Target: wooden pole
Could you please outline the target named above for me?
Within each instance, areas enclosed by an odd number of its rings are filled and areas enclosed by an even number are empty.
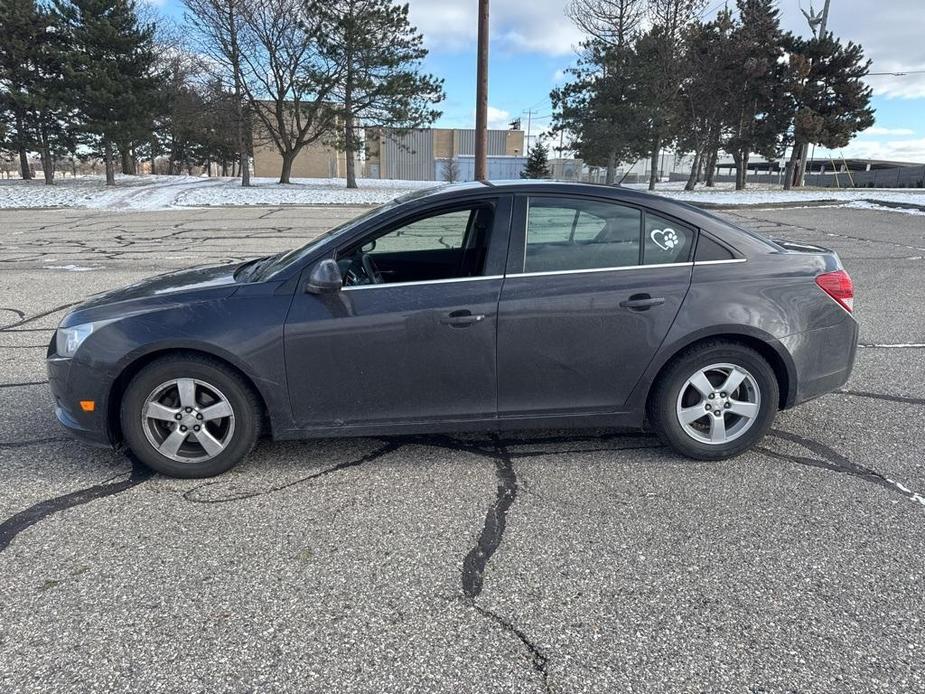
[[[487,130],[488,88],[489,27],[489,0],[478,0],[479,4],[478,24],[477,79],[474,178],[480,181],[487,181],[487,147],[488,143]]]

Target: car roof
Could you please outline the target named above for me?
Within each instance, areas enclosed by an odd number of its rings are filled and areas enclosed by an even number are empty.
[[[500,193],[579,195],[605,197],[618,201],[637,204],[666,214],[675,216],[696,226],[710,226],[735,227],[724,220],[698,207],[660,195],[616,185],[531,179],[516,179],[481,182],[476,181],[439,185],[417,191],[406,197],[410,200],[425,201],[451,200],[457,197],[466,197],[480,193],[488,195]]]
[[[618,185],[531,179],[516,179],[481,182],[476,181],[441,185],[419,190],[405,197],[424,202],[452,201],[457,198],[470,198],[474,195],[490,195],[499,193],[592,196],[641,206],[661,214],[667,215],[695,227],[707,230],[743,252],[753,251],[766,252],[775,245],[770,240],[692,204],[660,195]]]

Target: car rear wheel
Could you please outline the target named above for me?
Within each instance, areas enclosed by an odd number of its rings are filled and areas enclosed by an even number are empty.
[[[649,400],[648,413],[650,422],[662,440],[678,453],[695,459],[714,460],[734,456],[750,448],[766,434],[776,414],[779,397],[779,387],[771,366],[758,352],[746,346],[730,342],[711,341],[692,348],[673,361],[661,376]]]
[[[259,434],[260,422],[260,405],[254,393],[239,375],[219,361],[197,356],[172,356],[156,360],[140,371],[130,382],[122,399],[120,415],[125,442],[139,459],[154,470],[170,476],[193,478],[213,476],[228,470],[242,460],[252,449]]]

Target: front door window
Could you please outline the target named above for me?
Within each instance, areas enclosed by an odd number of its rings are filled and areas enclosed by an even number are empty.
[[[423,282],[480,276],[483,271],[493,214],[492,205],[480,205],[419,217],[367,238],[338,252],[337,259],[344,277],[345,287],[361,285]]]

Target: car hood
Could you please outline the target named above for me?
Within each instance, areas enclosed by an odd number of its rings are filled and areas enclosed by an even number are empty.
[[[61,325],[70,325],[91,320],[108,318],[192,300],[203,300],[227,296],[239,286],[234,275],[239,263],[222,265],[198,267],[156,276],[121,288],[92,296],[72,310],[65,318]]]

